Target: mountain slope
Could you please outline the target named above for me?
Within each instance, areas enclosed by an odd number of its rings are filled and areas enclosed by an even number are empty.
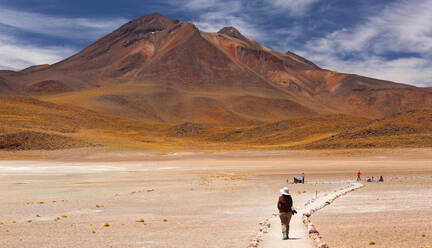
[[[421,111],[411,111],[397,114],[388,118],[373,121],[365,125],[361,125],[353,129],[341,132],[330,137],[305,145],[306,148],[320,149],[325,148],[368,148],[385,147],[389,148],[398,147],[432,147],[432,110],[423,110]]]
[[[334,72],[322,69],[311,62],[290,52],[283,54],[273,51],[246,37],[233,27],[222,28],[218,33],[208,33],[201,31],[192,24],[170,19],[158,14],[151,14],[129,22],[70,58],[53,65],[34,66],[19,72],[0,71],[0,93],[25,95],[60,104],[69,104],[93,110],[104,114],[129,118],[152,123],[165,123],[180,124],[184,122],[210,123],[228,126],[249,125],[302,118],[318,114],[344,114],[372,119],[381,118],[405,111],[432,108],[432,92],[426,89],[353,75]]]

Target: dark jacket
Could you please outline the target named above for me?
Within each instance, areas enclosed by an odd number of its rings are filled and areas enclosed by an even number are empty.
[[[292,197],[289,195],[282,195],[279,197],[278,204],[278,208],[280,213],[287,213],[292,212],[292,208],[293,204]]]

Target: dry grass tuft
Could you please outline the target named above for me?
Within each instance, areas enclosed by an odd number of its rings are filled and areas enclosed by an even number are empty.
[[[0,220],[0,225],[3,225],[5,223],[1,221]]]
[[[30,219],[26,221],[29,223],[31,223],[34,222]]]
[[[369,245],[376,245],[376,242],[372,240],[370,242],[369,240]]]
[[[105,227],[110,227],[110,224],[107,222],[105,222],[105,224],[104,222],[102,226]]]
[[[98,204],[94,205],[97,207],[95,208],[99,208],[103,206],[99,204]]]
[[[68,215],[63,215],[60,217],[64,218],[68,218]]]
[[[165,218],[161,221],[165,222],[168,222],[168,219]]]
[[[143,222],[145,222],[144,219],[140,218],[135,222],[145,223]]]
[[[92,230],[92,233],[95,234],[97,232],[94,230]]]

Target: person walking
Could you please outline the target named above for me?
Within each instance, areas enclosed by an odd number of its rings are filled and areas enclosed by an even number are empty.
[[[289,224],[292,217],[292,215],[298,213],[293,208],[293,201],[291,196],[287,187],[282,188],[284,189],[280,189],[281,196],[279,198],[277,206],[279,210],[279,214],[281,222],[282,228],[283,241],[289,239]]]
[[[358,170],[357,175],[357,181],[361,181],[361,174],[360,170]]]
[[[305,174],[303,171],[302,176],[302,182],[304,185],[305,181]]]

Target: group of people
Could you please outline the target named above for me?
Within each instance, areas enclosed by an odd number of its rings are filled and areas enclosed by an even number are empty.
[[[279,197],[277,206],[279,210],[279,214],[281,222],[283,239],[285,240],[289,239],[289,224],[293,215],[297,213],[297,212],[293,207],[293,200],[291,196],[287,187],[283,187],[285,188],[280,189],[281,196]],[[301,179],[297,177],[294,177],[294,182],[298,181],[302,183],[305,183],[305,173],[302,173],[301,178]],[[357,181],[361,181],[361,174],[360,169],[357,173]],[[367,179],[368,182],[372,182],[376,179],[373,177],[371,177]],[[384,182],[383,176],[380,176],[378,182]]]
[[[361,181],[361,174],[360,169],[357,173],[357,181]],[[367,180],[367,182],[373,182],[375,181],[375,177],[373,175],[371,178],[370,176]],[[378,182],[384,182],[384,180],[383,176],[380,176],[378,180]]]

